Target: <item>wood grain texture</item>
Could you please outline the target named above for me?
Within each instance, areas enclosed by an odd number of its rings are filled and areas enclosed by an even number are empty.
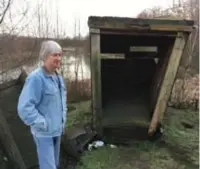
[[[149,129],[148,133],[151,135],[156,129],[158,122],[161,122],[164,116],[164,113],[166,109],[167,103],[169,99],[173,85],[177,72],[181,57],[187,40],[187,36],[184,35],[184,33],[178,33],[176,39],[168,62],[166,71],[164,75],[164,79],[163,79],[158,97],[153,114],[153,115]]]
[[[90,43],[91,47],[91,74],[92,92],[92,100],[93,118],[93,123],[95,130],[96,128],[98,132],[101,133],[102,110],[101,99],[101,65],[100,46],[100,37],[99,30],[94,30],[93,28],[93,33],[92,31],[90,36],[91,40]]]

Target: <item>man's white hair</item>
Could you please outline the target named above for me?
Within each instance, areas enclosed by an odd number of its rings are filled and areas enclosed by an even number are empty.
[[[42,42],[40,51],[39,55],[39,59],[44,61],[49,55],[57,53],[61,53],[62,51],[62,49],[60,45],[56,42],[52,40],[49,40]]]

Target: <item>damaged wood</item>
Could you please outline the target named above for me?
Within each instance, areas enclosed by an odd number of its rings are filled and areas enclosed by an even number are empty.
[[[169,99],[173,85],[177,72],[180,60],[186,43],[187,39],[188,36],[183,33],[178,33],[173,47],[172,52],[169,58],[166,71],[164,75],[164,79],[163,79],[158,97],[153,114],[153,115],[149,129],[148,133],[150,134],[150,135],[154,133],[159,122],[161,122],[163,119],[165,110],[166,110],[167,103]]]
[[[26,165],[25,164],[18,148],[15,141],[14,140],[11,132],[5,118],[4,117],[2,112],[1,111],[3,110],[0,110],[0,139],[4,147],[7,154],[14,164],[15,167],[21,169],[26,169]]]

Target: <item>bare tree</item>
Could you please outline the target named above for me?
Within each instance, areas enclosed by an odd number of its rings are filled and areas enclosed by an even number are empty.
[[[152,8],[143,10],[137,17],[140,18],[154,18],[158,16],[163,15],[163,13],[164,13],[162,8],[160,7],[154,7]]]

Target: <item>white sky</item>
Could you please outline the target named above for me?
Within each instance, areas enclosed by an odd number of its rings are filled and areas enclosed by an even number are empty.
[[[75,17],[80,18],[81,24],[81,32],[85,32],[88,31],[87,22],[88,16],[92,15],[105,16],[117,16],[132,17],[136,17],[140,12],[146,8],[149,8],[155,6],[161,6],[165,7],[169,5],[170,4],[168,4],[170,0],[60,0],[60,15],[68,21],[68,23],[73,23],[74,16]],[[74,32],[73,31],[73,25],[67,25],[70,29],[70,33]]]
[[[64,31],[66,36],[73,36],[75,33],[75,18],[80,21],[80,31],[82,35],[86,35],[88,31],[88,27],[87,23],[89,15],[104,16],[116,16],[131,17],[135,17],[142,11],[147,8],[151,8],[155,6],[160,6],[164,8],[168,8],[168,7],[172,6],[173,0],[114,0],[13,0],[15,8],[11,8],[12,10],[12,25],[16,24],[18,19],[17,18],[19,11],[23,11],[21,4],[25,4],[24,1],[28,2],[29,13],[23,21],[18,27],[25,25],[29,23],[27,28],[22,30],[24,33],[33,35],[37,34],[34,30],[38,30],[38,17],[34,13],[38,3],[43,5],[40,5],[40,10],[44,13],[48,13],[41,19],[45,23],[46,19],[44,18],[48,18],[48,26],[41,27],[41,30],[46,31],[44,30],[49,29],[49,35],[53,33],[53,28],[57,29],[56,28],[56,24],[57,12],[59,17],[59,22],[58,26],[61,37]],[[9,13],[7,16],[6,24],[10,23],[9,17]],[[18,2],[21,1],[22,3]]]

